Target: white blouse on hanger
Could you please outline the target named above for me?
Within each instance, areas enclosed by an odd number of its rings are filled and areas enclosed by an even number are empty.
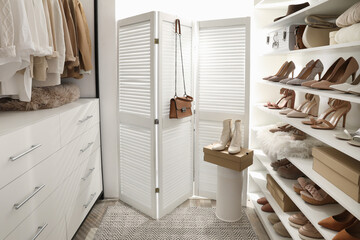
[[[10,0],[0,0],[0,10],[1,8],[0,15],[0,58],[5,57],[14,57],[16,56],[14,40],[14,27],[13,18],[11,10]]]

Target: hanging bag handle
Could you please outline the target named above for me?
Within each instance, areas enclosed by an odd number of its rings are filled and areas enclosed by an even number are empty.
[[[185,78],[184,69],[183,56],[182,51],[181,32],[181,26],[180,21],[181,20],[177,19],[175,21],[175,93],[174,97],[177,97],[177,38],[179,37],[180,49],[181,61],[182,67],[182,71],[184,90],[184,97],[187,97],[186,88]]]

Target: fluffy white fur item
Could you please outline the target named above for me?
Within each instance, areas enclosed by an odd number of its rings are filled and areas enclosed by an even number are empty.
[[[259,144],[266,155],[273,161],[285,158],[292,157],[303,158],[307,158],[311,157],[312,147],[323,146],[325,145],[323,143],[308,135],[305,140],[291,140],[291,132],[279,132],[271,133],[269,130],[277,127],[277,125],[268,125],[257,129],[257,137]]]

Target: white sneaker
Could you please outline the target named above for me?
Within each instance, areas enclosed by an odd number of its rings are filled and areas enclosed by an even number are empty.
[[[231,154],[236,154],[240,152],[241,150],[241,122],[240,120],[236,120],[235,123],[235,128],[232,139],[230,145],[228,149],[228,152]]]
[[[230,119],[228,119],[223,121],[223,128],[222,133],[220,138],[220,142],[215,144],[212,146],[212,150],[215,150],[220,151],[225,149],[227,144],[230,142],[232,134],[231,130],[232,120]]]

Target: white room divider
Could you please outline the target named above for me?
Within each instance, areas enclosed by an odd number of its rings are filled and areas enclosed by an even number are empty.
[[[217,169],[215,165],[203,161],[203,147],[218,140],[222,129],[222,121],[225,119],[240,119],[242,122],[243,146],[248,147],[249,106],[250,52],[250,18],[235,18],[237,19],[216,20],[199,22],[198,27],[198,44],[199,48],[198,52],[197,83],[196,128],[197,132],[196,143],[196,191],[197,195],[207,197],[212,199],[216,199],[216,195]]]
[[[198,25],[180,18],[181,22],[183,55],[187,94],[194,96],[194,86],[198,87],[196,96],[198,101],[194,106],[197,110],[194,116],[182,119],[169,119],[169,111],[170,99],[174,96],[175,82],[175,45],[174,22],[177,17],[159,12],[151,12],[118,21],[118,76],[119,88],[118,115],[119,125],[120,199],[150,216],[154,218],[159,218],[170,212],[180,204],[193,195],[194,171],[193,167],[195,161],[195,167],[197,192],[206,197],[215,198],[214,180],[216,181],[215,167],[205,164],[202,159],[202,146],[218,140],[220,130],[219,125],[223,119],[229,117],[243,120],[244,132],[248,136],[248,118],[245,114],[248,109],[248,69],[249,19],[237,19],[202,22]],[[183,87],[180,59],[178,59],[178,95],[182,95]],[[199,62],[193,59],[197,43],[199,47]],[[194,78],[194,72],[198,66],[198,78]],[[195,130],[194,119],[198,119]],[[195,85],[193,79],[199,80]]]

